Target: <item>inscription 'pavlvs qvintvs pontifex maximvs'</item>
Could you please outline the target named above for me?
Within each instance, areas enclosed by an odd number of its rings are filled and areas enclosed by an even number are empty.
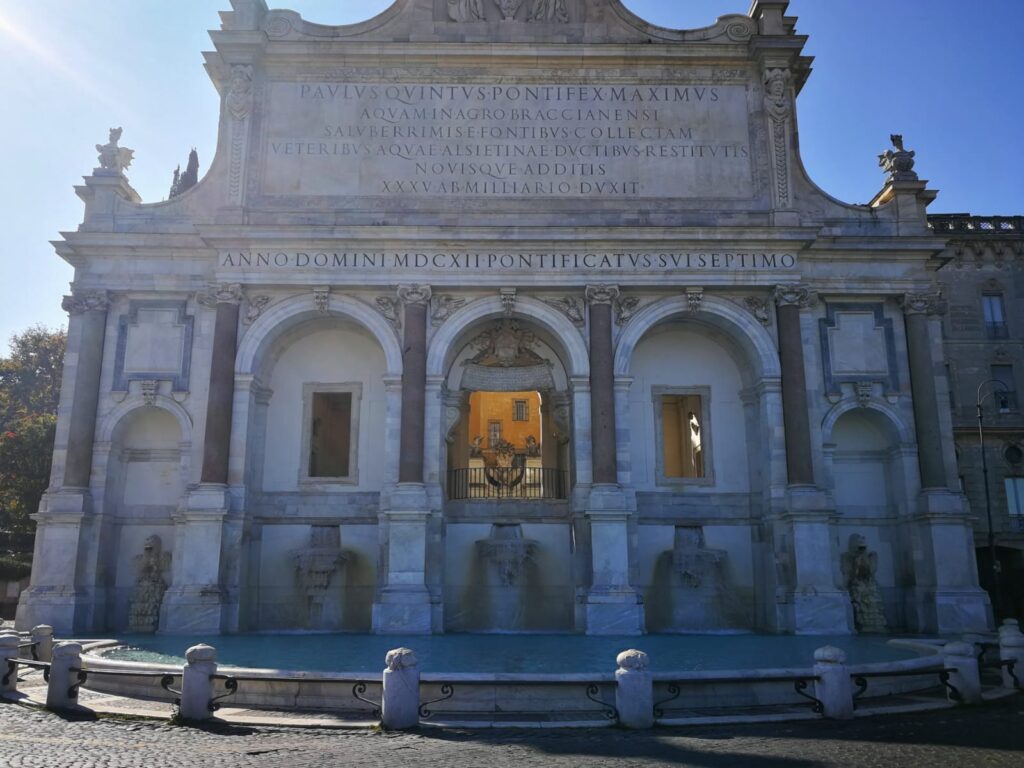
[[[710,198],[746,198],[752,196],[752,173],[746,88],[738,85],[493,85],[334,83],[271,83],[265,150],[264,193],[275,195],[482,197],[558,197],[598,199],[619,197]]]

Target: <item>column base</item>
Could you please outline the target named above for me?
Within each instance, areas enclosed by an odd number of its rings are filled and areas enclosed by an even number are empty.
[[[800,635],[849,635],[855,633],[852,608],[848,594],[843,591],[831,591],[827,592],[811,590],[790,593],[788,600],[792,602],[793,632]]]
[[[223,630],[226,599],[223,590],[215,585],[172,587],[165,593],[160,613],[158,634],[220,634]]]
[[[433,626],[432,617],[433,610],[430,595],[425,588],[408,590],[388,589],[381,592],[379,600],[372,605],[372,626],[375,634],[431,634]]]
[[[979,588],[967,588],[916,589],[909,596],[907,608],[912,628],[919,632],[946,635],[960,635],[964,633],[989,633],[994,625],[993,611],[988,594]]]
[[[34,626],[45,624],[52,626],[56,635],[71,635],[80,629],[78,618],[84,612],[86,596],[72,588],[52,587],[47,586],[37,587],[29,587],[21,593],[16,611],[15,628],[20,631],[28,631]]]
[[[640,635],[645,633],[645,625],[644,610],[637,594],[631,590],[619,591],[593,591],[585,598],[586,635]]]

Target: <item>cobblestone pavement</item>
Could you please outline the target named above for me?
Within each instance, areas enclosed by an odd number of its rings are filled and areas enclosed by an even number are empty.
[[[885,766],[889,768],[908,766],[1024,766],[1024,697],[970,710],[952,710],[839,723],[817,722],[661,729],[645,732],[604,729],[573,731],[524,730],[462,731],[427,730],[402,734],[347,730],[337,731],[223,726],[199,730],[146,722],[104,719],[74,720],[12,703],[0,703],[0,766],[14,768],[99,768],[185,766],[272,766],[276,768],[344,766],[424,766],[505,768],[583,766],[588,768],[678,765],[706,768],[745,766],[764,768],[775,766]]]

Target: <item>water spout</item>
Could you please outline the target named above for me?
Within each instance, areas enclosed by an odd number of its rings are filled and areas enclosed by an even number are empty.
[[[521,524],[492,524],[489,537],[476,542],[477,556],[483,565],[484,579],[483,612],[486,616],[480,629],[504,631],[521,630],[525,628],[525,608],[529,566],[533,559],[538,545],[536,541],[524,539]]]

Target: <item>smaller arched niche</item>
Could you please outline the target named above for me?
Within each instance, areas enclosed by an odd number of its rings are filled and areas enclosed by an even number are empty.
[[[132,611],[139,613],[137,598],[142,585],[149,588],[151,582],[165,589],[170,582],[174,540],[173,516],[179,506],[185,487],[181,427],[175,414],[156,406],[142,406],[126,414],[112,430],[104,500],[106,511],[113,523],[112,536],[101,541],[101,557],[112,566],[110,574],[114,595],[109,604],[108,626],[117,630],[132,629]],[[156,622],[162,589],[149,589],[155,596],[151,619]],[[140,631],[153,631],[158,627],[153,623]],[[155,571],[151,561],[159,564]]]
[[[898,435],[888,418],[875,410],[866,408],[854,408],[840,415],[832,426],[830,441],[826,448],[830,458],[834,500],[837,511],[843,518],[884,518],[895,514],[900,500],[901,467]]]

